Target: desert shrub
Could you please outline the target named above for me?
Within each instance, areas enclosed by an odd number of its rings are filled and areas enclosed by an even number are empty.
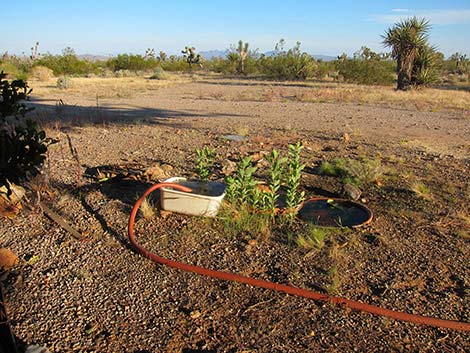
[[[114,77],[120,78],[129,77],[135,76],[135,72],[133,72],[129,70],[125,69],[122,69],[115,72],[114,73]]]
[[[295,46],[286,52],[283,48],[285,42],[282,40],[276,45],[274,54],[271,56],[262,56],[259,60],[259,64],[261,72],[270,78],[280,80],[303,80],[307,78],[315,76],[315,71],[317,66],[316,61],[313,57],[306,53],[302,53],[300,50],[300,42],[297,42]]]
[[[314,71],[314,77],[321,80],[324,79],[332,78],[337,76],[337,70],[334,62],[333,61],[327,62],[328,61],[317,60],[316,65],[316,67]]]
[[[335,65],[340,75],[348,82],[360,84],[375,85],[385,85],[392,84],[395,79],[395,66],[394,62],[388,59],[388,55],[375,53],[368,48],[364,46],[355,53],[353,58],[347,58],[344,54],[335,61]]]
[[[465,76],[470,73],[470,60],[466,54],[462,54],[457,52],[450,56],[447,60],[441,59],[439,65],[441,75],[448,75]]]
[[[68,77],[64,76],[57,78],[56,86],[57,88],[65,90],[71,87],[71,81]]]
[[[237,53],[229,52],[226,58],[217,57],[207,60],[205,60],[204,64],[205,68],[211,71],[228,75],[232,75],[239,74],[239,61]],[[259,60],[255,54],[250,54],[245,58],[244,65],[244,75],[253,75],[259,73]]]
[[[60,55],[45,54],[40,58],[35,61],[35,66],[44,66],[52,70],[55,76],[67,75],[74,76],[83,76],[90,73],[99,73],[99,67],[102,65],[98,62],[91,62],[93,61],[79,59],[72,48],[65,48]]]
[[[10,79],[27,80],[33,62],[31,58],[24,55],[20,56],[6,54],[5,52],[0,59],[0,72],[3,71],[8,73],[8,78]]]
[[[8,116],[13,116],[17,117],[19,115],[24,116],[32,108],[28,108],[24,103],[24,102],[28,97],[32,90],[28,87],[27,83],[22,80],[15,80],[10,82],[6,79],[9,75],[2,71],[0,74],[0,89],[1,93],[0,106],[0,121],[4,122]]]
[[[358,160],[350,159],[337,158],[329,162],[324,162],[319,168],[319,174],[337,177],[341,177],[344,184],[353,184],[357,186],[366,185],[375,182],[379,182],[385,171],[380,160],[363,158]]]
[[[169,78],[169,76],[162,67],[157,67],[152,75],[151,77],[150,75],[150,79],[163,80],[165,80]]]
[[[166,71],[175,72],[187,71],[186,70],[188,69],[188,65],[186,61],[181,57],[179,57],[172,55],[169,59],[163,62],[162,61],[160,66]],[[194,67],[194,69],[198,69],[200,67]]]
[[[102,69],[98,75],[99,77],[106,78],[111,78],[115,77],[114,72],[112,72],[112,71],[108,69],[104,69],[103,71]]]
[[[0,186],[4,185],[9,189],[9,183],[20,183],[33,177],[39,173],[40,168],[46,157],[47,145],[53,142],[51,139],[47,139],[44,131],[40,130],[35,122],[31,120],[24,120],[20,119],[30,110],[24,103],[31,91],[26,83],[21,80],[17,80],[10,82],[4,78],[7,76],[2,72],[0,75],[0,87],[2,95],[0,103]],[[6,119],[13,116],[15,119]]]
[[[28,73],[25,69],[20,66],[18,66],[13,63],[9,61],[3,61],[1,62],[0,63],[0,72],[4,72],[8,73],[7,76],[9,79],[26,80],[28,77]]]
[[[205,67],[210,71],[219,73],[228,74],[232,74],[236,72],[236,65],[234,62],[231,68],[230,66],[230,62],[225,58],[219,57],[215,57],[210,59],[206,59],[205,63]]]
[[[54,77],[53,70],[47,67],[38,65],[40,66],[34,66],[31,71],[31,77],[39,81],[46,81]]]
[[[142,55],[126,54],[120,54],[115,57],[108,59],[105,66],[115,72],[123,70],[134,71],[134,72],[141,71],[153,70],[157,68],[160,64],[159,60],[152,56],[143,57]]]

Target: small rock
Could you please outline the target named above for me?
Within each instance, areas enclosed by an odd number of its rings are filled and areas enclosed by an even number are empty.
[[[164,219],[168,218],[168,215],[169,217],[172,213],[173,212],[163,210],[160,210],[160,216]]]
[[[196,319],[202,316],[201,312],[198,310],[194,311],[193,310],[190,314],[190,316],[192,319]]]
[[[17,255],[10,250],[5,248],[0,248],[0,267],[1,269],[6,271],[13,267],[17,264],[19,260]]]
[[[50,353],[50,352],[47,348],[37,345],[30,345],[28,346],[27,347],[25,353]]]
[[[168,164],[167,164],[166,163],[161,165],[161,169],[168,174],[170,172],[174,170],[174,167],[172,165]]]
[[[25,194],[25,189],[22,187],[13,183],[9,183],[10,195],[8,195],[8,188],[4,185],[0,187],[0,197],[4,199],[6,201],[11,204],[15,204],[19,203]]]
[[[225,139],[229,141],[233,141],[238,142],[246,140],[246,137],[244,136],[233,134],[229,134],[227,135],[221,136]]]
[[[232,174],[236,171],[237,167],[237,164],[234,162],[230,160],[226,160],[226,162],[223,166],[222,169],[222,173],[227,176],[231,175]]]
[[[349,142],[350,140],[350,135],[348,133],[344,133],[342,137],[342,140],[346,142]]]
[[[164,169],[164,167],[159,164],[157,164],[149,168],[144,171],[143,176],[147,178],[149,180],[153,180],[157,181],[166,178],[167,174]]]
[[[357,201],[360,197],[362,193],[362,191],[357,187],[351,184],[345,184],[343,187],[343,188],[342,192],[344,196],[352,200]]]
[[[253,154],[252,155],[252,162],[258,162],[264,158],[265,156],[269,155],[269,152],[267,151],[262,150]]]

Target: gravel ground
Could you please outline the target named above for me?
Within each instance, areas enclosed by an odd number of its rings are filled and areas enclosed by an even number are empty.
[[[268,239],[253,239],[248,235],[228,236],[220,222],[172,214],[137,220],[138,240],[162,256],[208,267],[315,290],[407,312],[453,320],[470,321],[469,299],[470,217],[467,206],[470,199],[470,124],[467,113],[423,112],[401,107],[389,108],[362,105],[243,100],[236,97],[256,97],[263,85],[246,86],[237,81],[206,81],[173,85],[125,99],[103,99],[98,110],[92,99],[71,94],[62,99],[69,104],[60,111],[62,122],[48,129],[48,135],[60,139],[50,150],[43,177],[33,183],[27,196],[30,204],[13,220],[1,219],[0,247],[9,248],[19,256],[20,264],[1,276],[13,332],[22,343],[43,345],[53,352],[354,352],[461,352],[470,351],[470,333],[414,325],[253,287],[206,278],[156,265],[131,250],[126,234],[129,212],[138,195],[156,180],[171,175],[194,176],[194,150],[208,144],[218,151],[218,170],[214,178],[222,177],[222,169],[239,155],[259,155],[273,147],[285,150],[287,144],[301,139],[305,147],[301,158],[306,165],[301,185],[307,196],[340,194],[341,184],[336,178],[317,175],[316,168],[321,162],[335,158],[379,158],[387,171],[381,187],[371,185],[363,190],[363,197],[375,216],[372,225],[333,236],[321,251],[311,252],[294,246],[284,232],[278,230]],[[79,242],[43,214],[38,203],[38,196],[85,237]],[[429,188],[429,195],[417,195],[409,190],[412,180],[423,181]],[[49,116],[58,110],[48,101],[37,101],[39,116]],[[164,163],[170,166],[159,175],[144,174],[150,167]],[[247,139],[240,142],[223,139],[225,134],[244,134]],[[102,175],[118,176],[106,182],[98,182],[97,167]]]

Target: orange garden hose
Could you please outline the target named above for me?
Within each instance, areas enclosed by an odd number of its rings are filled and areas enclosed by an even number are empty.
[[[141,197],[136,202],[131,212],[128,227],[128,234],[131,242],[136,249],[143,255],[155,262],[185,271],[224,280],[248,284],[254,286],[264,288],[325,302],[330,302],[336,304],[342,304],[349,308],[366,312],[398,320],[444,328],[466,331],[470,331],[470,324],[465,322],[453,321],[411,314],[388,309],[339,297],[331,296],[310,290],[252,278],[236,274],[208,269],[198,266],[187,264],[161,257],[147,250],[136,242],[134,230],[134,226],[136,215],[141,204],[146,197],[154,191],[162,187],[170,187],[185,192],[191,192],[191,189],[179,184],[169,183],[158,183],[147,189]]]

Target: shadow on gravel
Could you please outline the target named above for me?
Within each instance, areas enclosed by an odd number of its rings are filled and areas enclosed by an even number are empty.
[[[65,127],[71,129],[75,126],[81,126],[104,125],[108,124],[119,125],[141,124],[144,125],[160,125],[169,126],[178,129],[188,128],[190,126],[181,122],[170,121],[173,119],[190,118],[241,117],[249,117],[249,115],[218,113],[210,113],[202,114],[190,110],[184,111],[162,109],[122,104],[114,104],[111,106],[103,106],[98,104],[95,106],[89,106],[69,105],[61,100],[41,99],[30,99],[28,106],[36,108],[32,114],[36,114],[36,120],[44,126]]]
[[[101,207],[93,206],[93,203],[87,200],[87,195],[97,191],[106,196],[107,202],[117,200],[122,203],[122,211],[129,215],[131,211],[136,198],[153,184],[140,180],[123,179],[117,176],[109,181],[103,182],[88,182],[85,185],[78,187],[68,184],[56,184],[55,187],[64,190],[69,190],[72,195],[80,202],[85,211],[98,221],[101,227],[103,232],[107,233],[117,240],[126,248],[133,251],[135,250],[129,242],[126,231],[118,230],[111,225],[104,214],[100,213]],[[151,200],[156,204],[157,201]]]

